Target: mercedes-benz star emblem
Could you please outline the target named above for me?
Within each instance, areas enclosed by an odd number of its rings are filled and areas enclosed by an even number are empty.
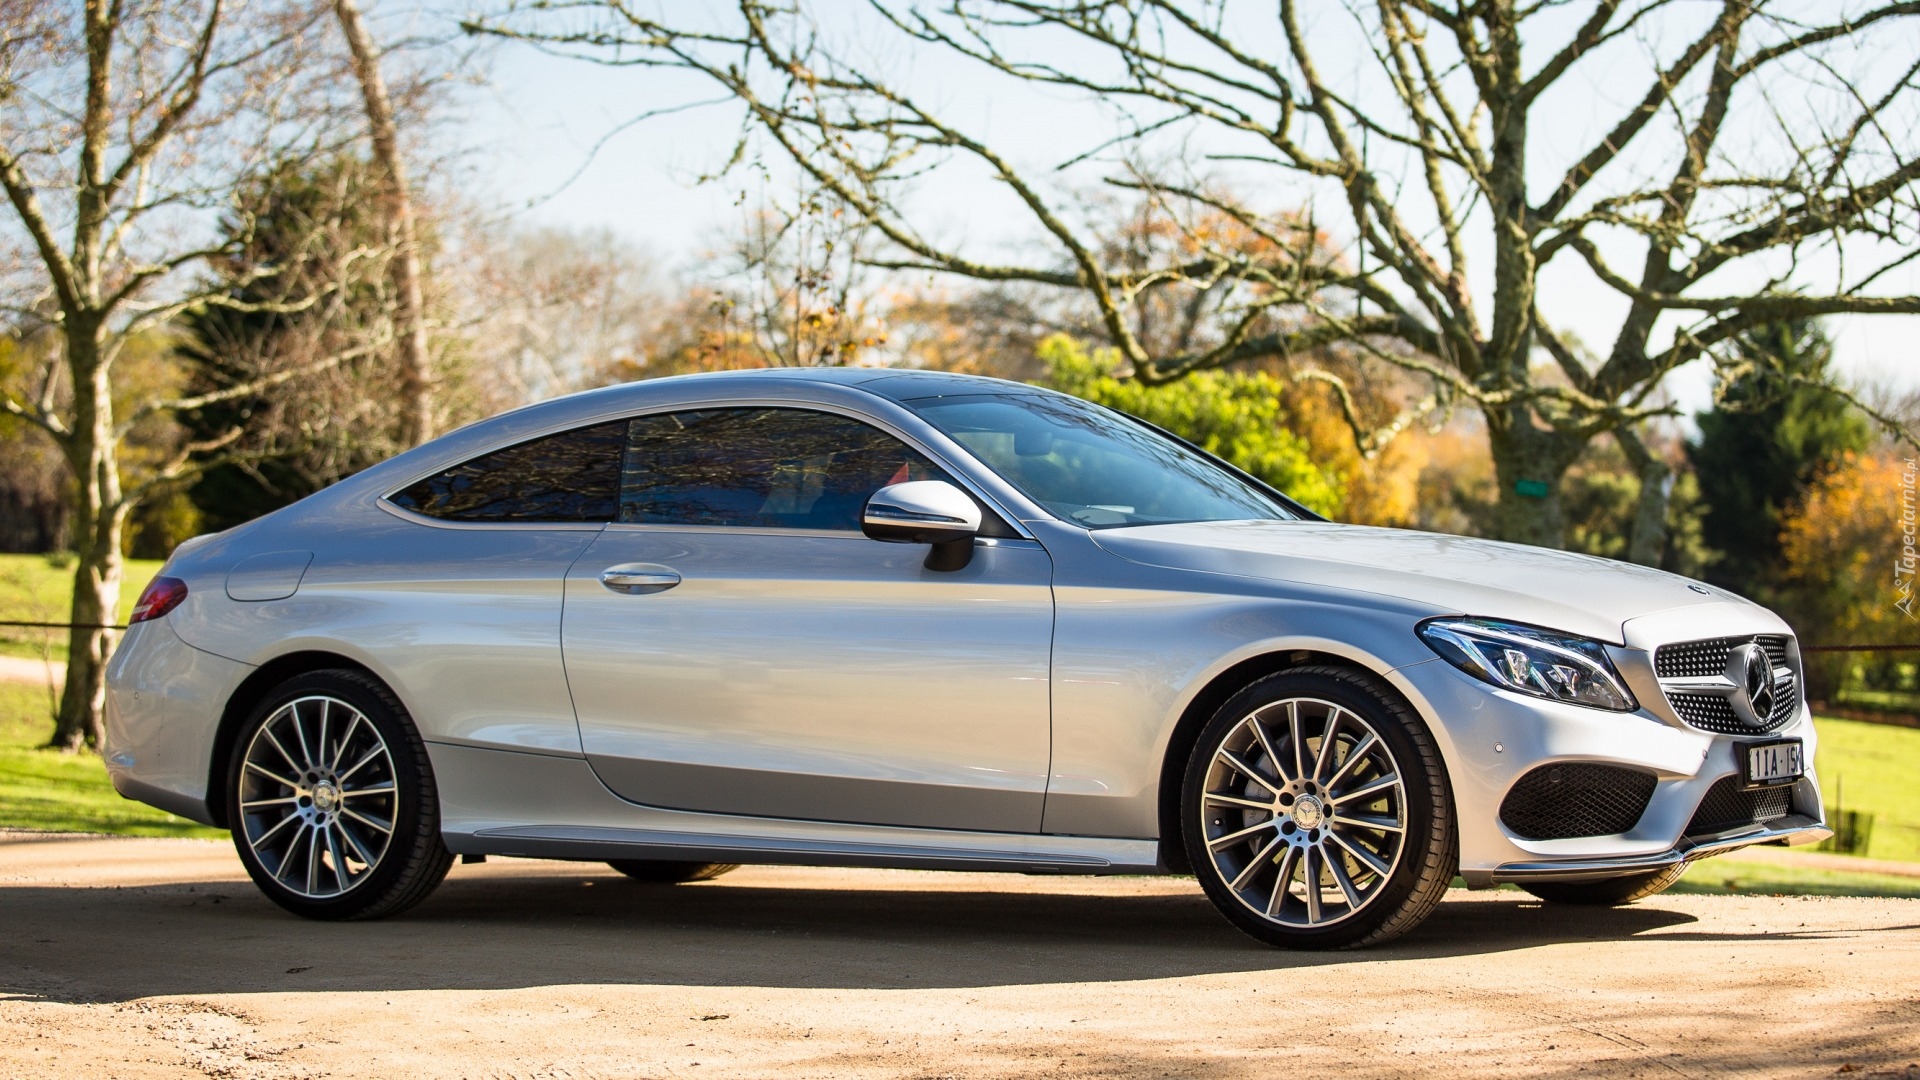
[[[1746,725],[1762,729],[1769,724],[1775,703],[1774,675],[1771,659],[1757,643],[1746,643],[1731,649],[1725,675],[1737,688],[1730,696],[1730,702],[1737,718]]]

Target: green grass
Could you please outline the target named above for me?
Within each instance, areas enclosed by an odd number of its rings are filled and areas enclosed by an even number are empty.
[[[1820,735],[1816,761],[1826,807],[1868,812],[1875,816],[1868,851],[1853,853],[1871,858],[1920,863],[1920,730],[1858,721],[1822,718],[1815,721]]]
[[[1920,711],[1920,692],[1895,690],[1844,689],[1836,695],[1836,704],[1863,709],[1913,714]]]
[[[52,730],[45,688],[25,683],[0,681],[0,827],[130,835],[220,837],[225,834],[122,797],[110,787],[103,762],[93,753],[68,754],[40,748]]]
[[[1733,856],[1704,859],[1691,867],[1683,879],[1668,889],[1671,893],[1728,895],[1735,894],[1904,897],[1920,899],[1920,878],[1841,870],[1815,869],[1741,860]]]
[[[70,556],[65,566],[57,566],[44,555],[0,554],[0,620],[64,622],[69,618],[74,568]],[[64,661],[67,653],[67,631],[11,627],[0,627],[0,655]],[[141,591],[163,564],[154,560],[130,560],[126,561],[118,622],[124,623]]]

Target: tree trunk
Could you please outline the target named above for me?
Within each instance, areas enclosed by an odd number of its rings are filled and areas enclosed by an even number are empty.
[[[1561,489],[1563,477],[1586,443],[1583,438],[1536,428],[1524,409],[1502,415],[1489,412],[1489,443],[1499,486],[1494,517],[1494,532],[1497,539],[1557,549],[1564,547],[1565,521]]]
[[[405,162],[398,146],[397,129],[388,91],[379,66],[379,54],[355,0],[334,0],[334,8],[352,56],[353,67],[361,88],[375,163],[380,173],[388,237],[395,250],[390,272],[395,291],[395,327],[399,365],[403,374],[406,402],[404,439],[410,445],[423,442],[434,434],[432,403],[432,371],[424,324],[422,276]]]
[[[1623,427],[1612,433],[1640,480],[1640,490],[1630,534],[1627,556],[1629,561],[1648,566],[1659,566],[1664,551],[1667,534],[1667,516],[1672,488],[1673,472],[1667,464],[1649,451],[1634,432]]]
[[[78,489],[75,535],[78,555],[71,606],[68,665],[59,714],[49,745],[71,751],[100,743],[105,697],[105,672],[118,635],[100,627],[117,622],[123,567],[121,544],[127,509],[122,503],[110,383],[95,325],[82,320],[71,320],[66,333],[69,366],[74,375],[74,429],[69,451]]]

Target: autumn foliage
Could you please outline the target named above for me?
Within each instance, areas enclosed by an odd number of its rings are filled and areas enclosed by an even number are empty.
[[[1876,454],[1848,454],[1815,481],[1800,504],[1784,518],[1781,532],[1784,567],[1779,605],[1804,641],[1857,644],[1893,644],[1914,639],[1916,632],[1913,562],[1905,558],[1913,520],[1916,478],[1915,460],[1884,451]],[[1809,657],[1810,696],[1828,697],[1850,666],[1861,667],[1866,675],[1890,661],[1862,660],[1846,654],[1814,654]]]

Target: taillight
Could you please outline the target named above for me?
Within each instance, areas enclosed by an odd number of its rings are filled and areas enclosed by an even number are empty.
[[[143,591],[131,612],[129,623],[138,623],[162,617],[177,607],[188,596],[188,587],[184,581],[170,577],[155,577]]]

